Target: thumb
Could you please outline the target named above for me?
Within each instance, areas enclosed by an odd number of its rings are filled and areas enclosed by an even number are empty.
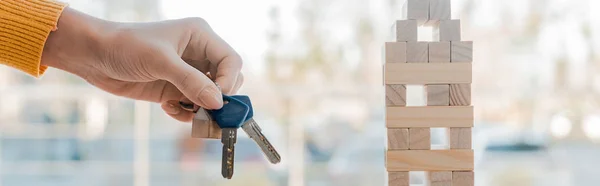
[[[194,103],[206,109],[220,109],[223,105],[223,100],[221,92],[213,81],[200,71],[191,66],[185,62],[177,55],[169,56],[168,68],[163,70],[163,78],[176,86],[183,94],[187,98]]]

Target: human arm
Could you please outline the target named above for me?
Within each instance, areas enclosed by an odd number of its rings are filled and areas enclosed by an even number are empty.
[[[190,121],[194,114],[190,111],[181,109],[178,103],[181,100],[188,100],[204,108],[211,109],[219,109],[222,105],[221,92],[213,82],[217,82],[224,94],[234,94],[240,87],[244,78],[240,72],[242,61],[239,55],[223,40],[215,33],[205,21],[199,18],[190,18],[148,23],[119,23],[98,19],[69,8],[65,8],[59,18],[56,30],[50,33],[45,44],[39,65],[41,67],[47,66],[63,70],[79,76],[95,86],[113,94],[130,98],[161,103],[164,110],[173,117],[182,121]],[[210,72],[213,79],[208,78],[205,73]]]

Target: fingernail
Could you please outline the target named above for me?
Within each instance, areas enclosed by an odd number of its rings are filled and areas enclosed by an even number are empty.
[[[200,93],[199,98],[202,103],[205,106],[209,108],[217,109],[221,107],[223,103],[222,96],[221,92],[216,89],[216,88],[212,86],[208,88],[207,88]]]
[[[176,104],[171,103],[167,103],[165,108],[165,112],[167,112],[169,114],[175,115],[180,113],[181,111],[181,107],[179,106],[174,105]]]

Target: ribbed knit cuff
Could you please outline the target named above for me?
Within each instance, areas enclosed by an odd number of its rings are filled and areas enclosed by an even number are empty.
[[[42,52],[46,41],[51,31],[55,30],[57,25],[58,20],[66,4],[50,0],[0,0],[0,62],[20,70],[33,76],[38,77],[44,73],[47,67],[41,65]]]

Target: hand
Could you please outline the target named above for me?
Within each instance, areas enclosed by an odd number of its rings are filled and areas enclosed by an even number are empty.
[[[209,25],[203,20],[199,18],[191,18],[149,23],[119,23],[100,20],[68,8],[66,8],[58,21],[58,29],[50,34],[44,48],[42,64],[67,71],[81,77],[93,85],[112,94],[135,99],[162,103],[163,110],[172,117],[181,121],[191,121],[194,112],[180,108],[179,101],[188,101],[207,109],[220,109],[223,104],[221,91],[226,94],[233,94],[239,89],[243,82],[243,77],[241,73],[242,61],[240,57],[229,45],[213,32]],[[214,79],[207,77],[205,73],[209,73]],[[214,81],[218,84],[220,89],[216,87]]]

